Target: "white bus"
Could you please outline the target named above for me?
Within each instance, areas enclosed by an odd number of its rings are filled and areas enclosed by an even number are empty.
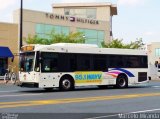
[[[21,86],[28,87],[34,87],[48,89],[52,89],[56,86],[62,90],[73,90],[77,86],[97,86],[103,88],[109,85],[114,85],[120,88],[124,88],[128,87],[128,85],[145,83],[149,81],[147,74],[148,69],[147,52],[140,50],[125,49],[103,48],[99,48],[95,45],[79,44],[75,44],[57,43],[59,44],[47,45],[33,45],[23,46],[20,56],[20,71],[19,75]]]

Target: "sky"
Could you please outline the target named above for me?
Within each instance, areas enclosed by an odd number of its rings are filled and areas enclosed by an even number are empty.
[[[160,0],[23,0],[23,4],[25,9],[29,9],[41,11],[52,12],[52,9],[51,4],[58,3],[65,3],[86,2],[110,2],[113,4],[117,4],[118,15],[114,16],[113,19],[113,35],[114,39],[118,38],[119,39],[123,39],[124,42],[127,43],[134,41],[138,38],[142,38],[144,43],[148,44],[152,42],[160,42],[160,12]],[[13,11],[19,8],[20,8],[20,0],[0,0],[0,22],[12,22],[12,15]]]

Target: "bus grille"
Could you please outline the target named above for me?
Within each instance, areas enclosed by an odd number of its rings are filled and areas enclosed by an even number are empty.
[[[138,82],[142,82],[147,80],[147,72],[139,72],[138,75]]]

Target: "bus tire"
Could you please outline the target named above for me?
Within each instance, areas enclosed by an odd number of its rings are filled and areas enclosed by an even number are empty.
[[[117,78],[116,83],[116,87],[119,88],[127,88],[128,86],[128,79],[126,75],[124,74],[120,74]]]
[[[68,76],[63,76],[60,81],[59,88],[60,86],[60,90],[65,91],[69,91],[74,89],[74,80],[71,76],[67,75]]]

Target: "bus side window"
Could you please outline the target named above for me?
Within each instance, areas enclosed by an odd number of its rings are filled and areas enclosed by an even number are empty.
[[[94,55],[93,61],[94,71],[108,71],[106,59],[106,56],[104,55],[99,55],[101,56]]]
[[[69,64],[70,67],[69,68],[72,72],[72,70],[75,71],[77,70],[77,63],[76,59],[72,59],[71,57]]]
[[[123,68],[124,66],[124,61],[123,56],[119,55],[117,55],[116,58],[117,63],[116,64],[118,68]]]
[[[58,59],[57,58],[53,58],[51,62],[51,70],[52,72],[57,71],[58,67]]]
[[[42,67],[42,72],[53,72],[58,71],[58,54],[54,53],[42,53],[42,65],[41,69]]]
[[[78,66],[78,69],[76,70],[83,71],[90,71],[91,68],[90,55],[83,54],[78,54],[77,57],[78,64],[77,62]]]
[[[43,66],[43,71],[50,71],[50,58],[49,60],[45,59],[44,59],[43,64],[42,68]]]

